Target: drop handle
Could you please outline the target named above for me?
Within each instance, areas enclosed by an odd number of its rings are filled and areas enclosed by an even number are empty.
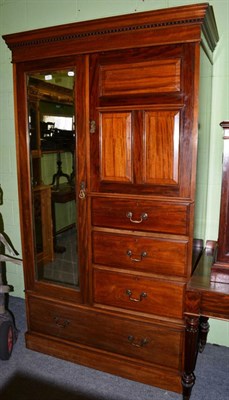
[[[57,326],[61,328],[66,328],[70,323],[70,321],[66,319],[64,319],[60,318],[56,316],[53,318]]]
[[[141,340],[137,341],[134,336],[130,335],[129,334],[128,339],[129,342],[132,346],[140,348],[148,344],[149,342],[150,341],[146,338],[142,338]]]
[[[136,220],[131,217],[133,217],[133,213],[130,211],[129,210],[126,214],[126,217],[131,220],[129,221],[136,224],[140,224],[141,223],[148,218],[148,214],[144,212],[141,215],[139,220]]]
[[[90,133],[93,134],[96,132],[96,121],[94,120],[90,120],[90,124],[89,122],[90,128]]]
[[[84,181],[83,180],[80,184],[80,187],[79,198],[82,200],[86,198],[86,185]]]
[[[139,298],[136,298],[132,297],[132,291],[129,289],[126,290],[126,295],[128,296],[130,301],[135,302],[140,302],[145,298],[147,297],[147,293],[146,292],[142,292],[139,296]]]
[[[130,250],[127,250],[127,254],[130,258],[131,261],[136,262],[140,262],[144,259],[143,258],[147,256],[147,252],[145,251],[144,251],[140,254],[140,258],[136,258],[132,257],[133,253],[132,254],[132,250],[128,249]]]

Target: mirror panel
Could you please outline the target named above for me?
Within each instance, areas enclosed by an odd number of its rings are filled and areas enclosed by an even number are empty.
[[[36,268],[36,280],[78,288],[79,284],[78,229],[78,211],[75,187],[77,172],[74,167],[77,163],[76,148],[76,137],[74,91],[76,78],[76,70],[63,70],[54,71],[43,71],[27,75],[28,114],[31,173],[31,181],[33,205],[33,225]]]

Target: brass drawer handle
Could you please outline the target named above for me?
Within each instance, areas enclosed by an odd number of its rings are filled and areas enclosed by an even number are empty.
[[[62,319],[58,317],[55,317],[53,318],[57,326],[63,328],[67,327],[70,323],[69,320],[65,319]]]
[[[132,219],[133,213],[130,211],[126,213],[126,217],[129,218],[132,223],[138,224],[142,222],[148,218],[148,214],[146,213],[142,213],[141,216],[140,220],[136,220]]]
[[[127,255],[130,257],[131,261],[135,262],[139,262],[142,261],[143,258],[147,256],[147,252],[143,251],[140,255],[140,258],[133,258],[132,255],[133,254],[131,250],[127,250]]]
[[[148,344],[149,342],[147,338],[142,338],[139,342],[135,340],[135,337],[131,335],[129,335],[128,338],[128,340],[132,346],[134,346],[140,348]]]
[[[145,298],[147,297],[147,293],[143,292],[140,295],[138,299],[136,298],[131,297],[132,293],[132,292],[129,288],[128,290],[127,288],[126,293],[129,297],[129,300],[133,302],[140,302]]]

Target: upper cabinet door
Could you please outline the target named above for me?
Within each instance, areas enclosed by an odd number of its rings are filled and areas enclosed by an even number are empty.
[[[192,95],[194,87],[195,64],[194,45],[174,45],[172,46],[158,46],[149,48],[120,51],[92,55],[90,59],[90,131],[91,153],[91,189],[95,192],[135,193],[190,197],[192,177],[192,169],[190,165],[192,158],[192,147],[194,96]]]

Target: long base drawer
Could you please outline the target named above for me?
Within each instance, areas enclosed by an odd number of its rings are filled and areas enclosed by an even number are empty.
[[[97,311],[90,308],[78,307],[74,308],[30,296],[28,304],[29,314],[29,331],[60,338],[90,347],[133,358],[133,363],[137,360],[141,360],[147,362],[181,371],[181,362],[183,349],[184,329],[182,325],[170,324],[151,323],[109,313],[102,311]]]

